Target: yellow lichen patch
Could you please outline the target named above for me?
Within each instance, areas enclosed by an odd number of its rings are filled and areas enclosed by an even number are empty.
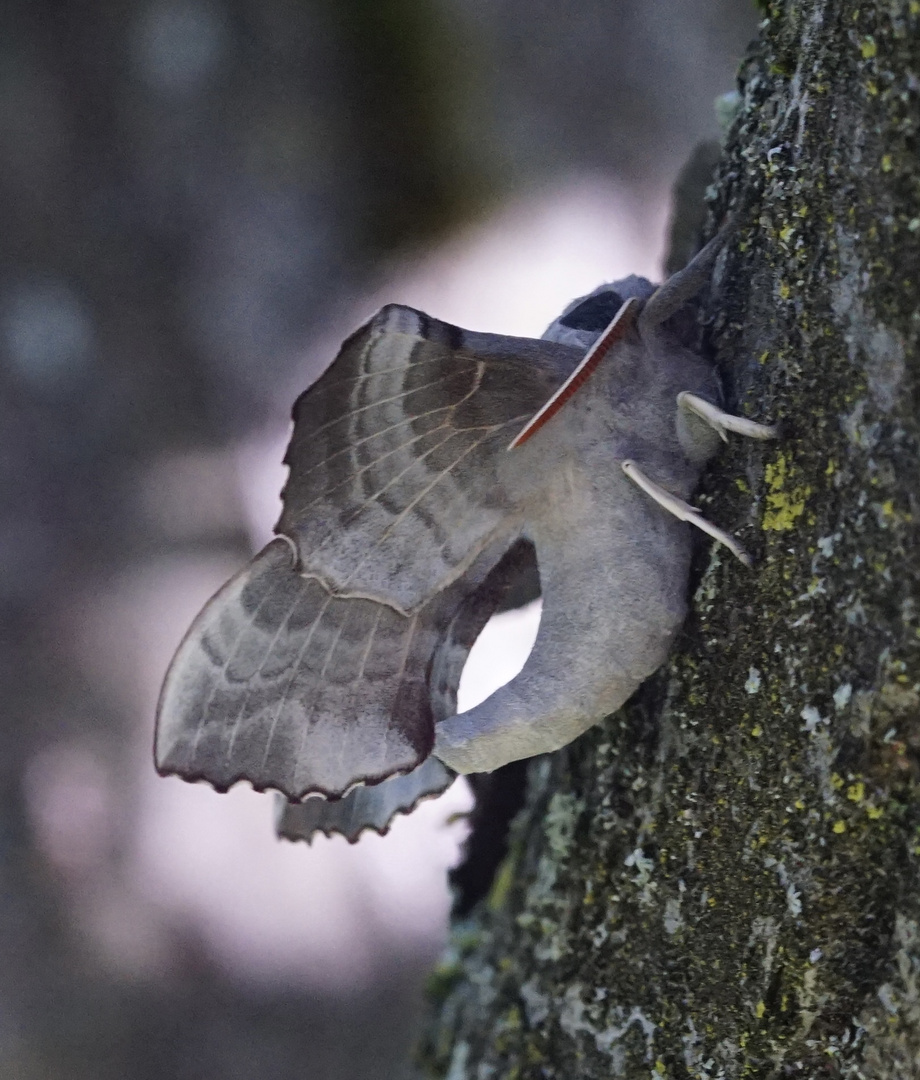
[[[757,1003],[755,1010],[755,1016],[759,1019],[763,1017],[765,1013],[766,1009],[765,1002],[762,1000]]]
[[[539,1065],[545,1060],[544,1056],[538,1048],[532,1044],[528,1044],[525,1051],[526,1062],[531,1065]]]
[[[832,828],[835,834],[841,834],[845,832],[847,827],[845,821],[841,819],[835,822]]]
[[[861,781],[850,785],[847,789],[846,795],[849,800],[858,804],[862,803],[865,797],[865,784]]]
[[[490,910],[495,911],[501,910],[507,899],[512,884],[514,880],[516,859],[510,854],[504,859],[497,872],[491,889],[487,899],[487,905]]]
[[[762,524],[764,531],[786,532],[792,529],[804,512],[806,501],[811,493],[811,486],[794,483],[795,468],[789,464],[787,457],[781,451],[775,462],[768,463],[765,468],[765,479],[768,490],[765,497],[766,509]]]

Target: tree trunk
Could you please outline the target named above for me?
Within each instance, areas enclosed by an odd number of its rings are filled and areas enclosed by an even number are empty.
[[[761,445],[734,441],[709,473],[700,502],[709,517],[736,532],[758,560],[750,572],[719,548],[700,553],[690,619],[672,661],[626,707],[561,753],[532,763],[527,807],[513,825],[511,849],[483,912],[455,935],[458,960],[423,1057],[432,1074],[461,1078],[837,1077],[910,1078],[920,1077],[920,557],[918,541],[920,198],[920,1],[773,2],[741,75],[742,102],[721,165],[712,210],[718,218],[731,206],[740,223],[715,274],[708,310],[729,400],[737,412],[783,424],[781,442]]]

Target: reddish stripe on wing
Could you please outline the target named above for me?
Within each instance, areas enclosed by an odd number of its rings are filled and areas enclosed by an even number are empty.
[[[526,424],[508,446],[509,452],[527,441],[546,423],[554,416],[588,379],[614,344],[623,338],[635,321],[635,310],[639,305],[636,297],[625,300],[614,317],[569,377],[532,418]]]

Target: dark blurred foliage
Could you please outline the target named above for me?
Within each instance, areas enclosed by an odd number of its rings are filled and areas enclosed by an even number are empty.
[[[527,773],[529,762],[525,760],[511,762],[489,774],[473,774],[469,779],[475,798],[475,805],[470,817],[470,833],[464,845],[460,863],[450,871],[449,878],[453,895],[452,916],[459,918],[469,915],[475,906],[487,897],[502,861],[508,853],[510,823],[524,805],[527,785]]]
[[[712,98],[732,86],[734,65],[752,31],[756,12],[745,0],[633,0],[560,5],[538,0],[79,0],[3,0],[0,59],[0,674],[4,720],[0,740],[0,1077],[30,1078],[381,1077],[394,1075],[414,1007],[409,975],[347,1001],[241,987],[202,960],[161,985],[114,975],[73,928],[64,891],[34,845],[21,778],[38,750],[64,736],[95,738],[117,774],[136,736],[133,718],[60,649],[61,617],[80,624],[73,600],[103,576],[179,549],[242,551],[248,543],[240,515],[219,516],[184,534],[169,530],[139,495],[140,480],[167,451],[221,447],[274,417],[301,367],[297,350],[334,310],[375,281],[381,257],[436,239],[513,191],[580,168],[610,173],[638,191],[672,177],[699,137],[713,134]],[[194,958],[194,943],[177,941],[176,949]]]

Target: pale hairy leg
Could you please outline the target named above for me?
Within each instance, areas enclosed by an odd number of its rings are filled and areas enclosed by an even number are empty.
[[[698,416],[717,432],[723,440],[727,441],[727,432],[732,432],[751,438],[765,440],[778,438],[779,432],[776,426],[761,423],[729,414],[710,402],[690,392],[678,393],[677,400],[678,406]]]
[[[626,475],[661,506],[680,520],[687,521],[708,534],[731,550],[734,555],[748,567],[752,564],[751,558],[735,538],[704,518],[699,510],[678,497],[668,492],[649,478],[634,461],[625,460],[620,464]]]

